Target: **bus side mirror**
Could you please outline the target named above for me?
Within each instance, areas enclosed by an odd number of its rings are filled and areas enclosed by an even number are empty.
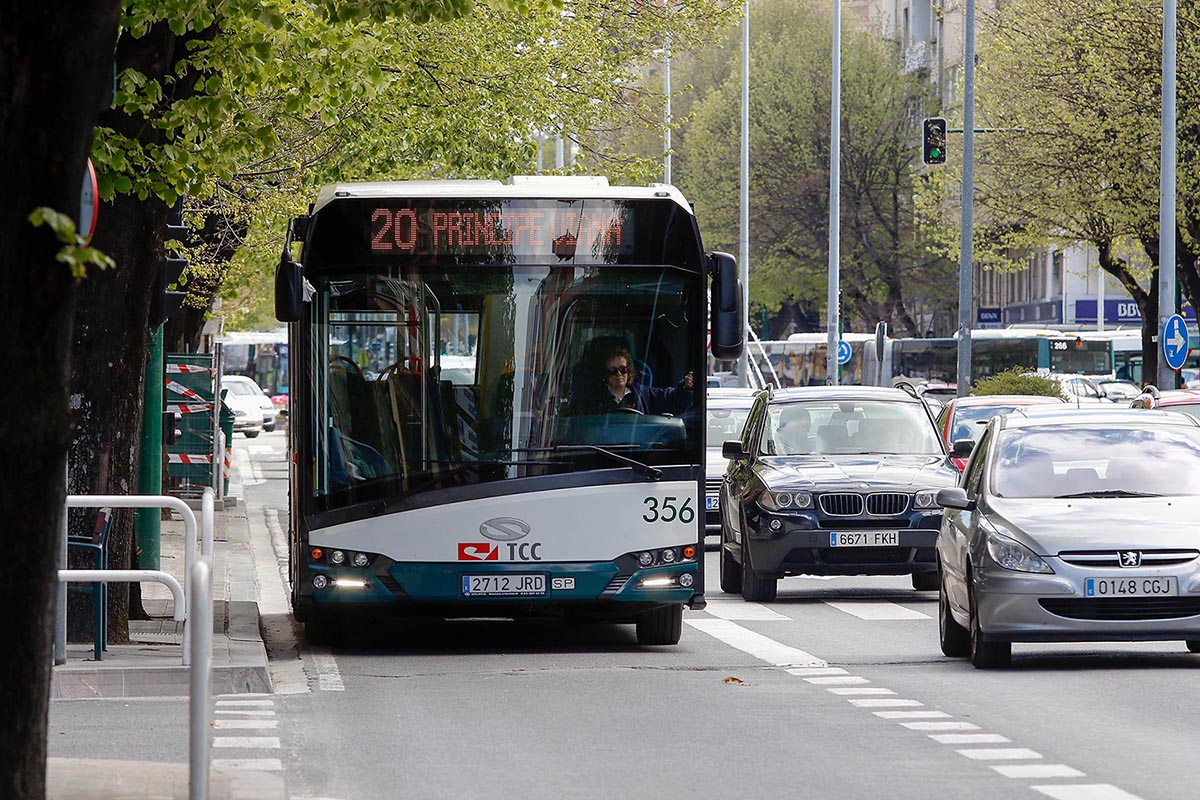
[[[710,302],[711,353],[717,360],[735,360],[741,356],[745,341],[745,321],[743,317],[742,287],[738,274],[736,259],[730,254],[715,251],[711,256],[713,268]]]
[[[303,309],[303,272],[301,264],[294,261],[285,253],[276,269],[275,278],[275,315],[280,322],[295,322],[301,318]]]

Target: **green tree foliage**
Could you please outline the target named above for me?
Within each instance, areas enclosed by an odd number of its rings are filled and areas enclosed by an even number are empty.
[[[772,309],[789,300],[816,310],[825,306],[828,250],[830,63],[831,20],[827,6],[803,0],[753,3],[751,12],[750,183],[751,292],[753,301]],[[933,99],[919,73],[905,73],[896,45],[865,31],[844,30],[842,77],[841,270],[849,326],[864,329],[883,319],[902,335],[918,334],[913,314],[918,305],[936,306],[948,299],[945,261],[930,254],[913,222],[912,188],[920,121],[931,111]],[[692,119],[685,131],[679,182],[703,221],[708,245],[737,251],[739,204],[741,46],[736,35],[721,49],[722,62],[700,59],[689,79],[698,89]]]
[[[1026,367],[1015,367],[979,380],[971,388],[971,396],[996,395],[1027,395],[1055,397],[1066,400],[1057,381],[1032,372]]]
[[[1088,243],[1097,250],[1099,266],[1118,279],[1142,310],[1145,374],[1153,374],[1158,351],[1151,341],[1157,330],[1158,199],[1162,5],[1144,5],[1125,0],[1015,0],[984,20],[977,98],[981,126],[1025,129],[977,137],[975,258],[988,267],[1005,270],[1020,268],[1028,248]],[[1193,305],[1200,299],[1200,195],[1200,36],[1200,7],[1187,0],[1179,5],[1178,82],[1178,156],[1179,214],[1176,232],[1178,277]],[[921,207],[933,217],[957,209],[946,201],[962,166],[958,163],[931,182]],[[943,216],[942,231],[949,255],[957,257],[957,223]]]

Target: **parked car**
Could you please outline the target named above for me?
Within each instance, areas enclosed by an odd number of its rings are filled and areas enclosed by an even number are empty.
[[[1192,389],[1174,390],[1159,390],[1152,385],[1146,387],[1141,394],[1131,402],[1131,408],[1152,409],[1186,413],[1200,420],[1200,391]]]
[[[983,433],[983,426],[993,417],[1027,406],[1062,403],[1061,399],[1047,396],[1017,395],[985,395],[951,399],[937,417],[937,427],[947,448],[953,451],[955,442],[964,440],[977,441]],[[952,463],[961,471],[965,466],[969,452],[965,455],[951,454]]]
[[[721,521],[720,586],[753,602],[774,600],[779,579],[791,575],[910,574],[916,589],[936,589],[934,545],[942,515],[934,500],[938,489],[953,485],[958,477],[924,402],[913,393],[889,388],[844,386],[802,388],[758,393],[740,438],[725,442],[722,453],[731,460],[720,490]]]
[[[259,418],[259,430],[274,431],[278,411],[270,397],[249,377],[238,375],[224,375],[221,379],[221,388],[228,391],[228,404],[235,414],[235,431],[239,430],[237,422],[237,409],[244,409],[248,418],[254,416],[256,411]],[[246,433],[251,438],[257,435],[257,430],[253,435]],[[247,430],[243,424],[243,431]]]
[[[709,388],[707,392],[707,425],[706,436],[705,509],[706,537],[720,537],[720,487],[728,462],[722,453],[723,443],[727,440],[740,437],[745,422],[756,394],[755,389]]]
[[[1109,407],[1084,410],[1038,407],[992,419],[975,450],[959,487],[941,490],[936,501],[947,510],[937,542],[939,578],[939,628],[941,649],[947,656],[968,656],[977,668],[1008,665],[1014,642],[1131,641],[1185,640],[1190,651],[1200,653],[1200,596],[1191,593],[1200,581],[1200,546],[1194,526],[1200,510],[1200,423],[1187,415]]]
[[[706,382],[707,388],[735,388],[739,386],[739,379],[737,373],[731,372],[716,372],[708,375]]]

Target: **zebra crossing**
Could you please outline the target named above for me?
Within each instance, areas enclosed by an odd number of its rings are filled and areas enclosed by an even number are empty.
[[[268,695],[254,694],[219,695],[215,702],[212,743],[214,755],[212,762],[214,768],[275,772],[283,771],[282,759],[278,756],[281,746],[273,698]]]

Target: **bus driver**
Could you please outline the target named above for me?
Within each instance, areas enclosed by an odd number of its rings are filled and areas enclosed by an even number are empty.
[[[604,351],[602,361],[603,371],[599,378],[604,387],[598,402],[596,413],[630,410],[645,414],[680,414],[688,410],[692,404],[693,374],[690,370],[679,383],[673,387],[659,388],[649,387],[634,383],[636,375],[631,354],[624,346],[616,345]]]

